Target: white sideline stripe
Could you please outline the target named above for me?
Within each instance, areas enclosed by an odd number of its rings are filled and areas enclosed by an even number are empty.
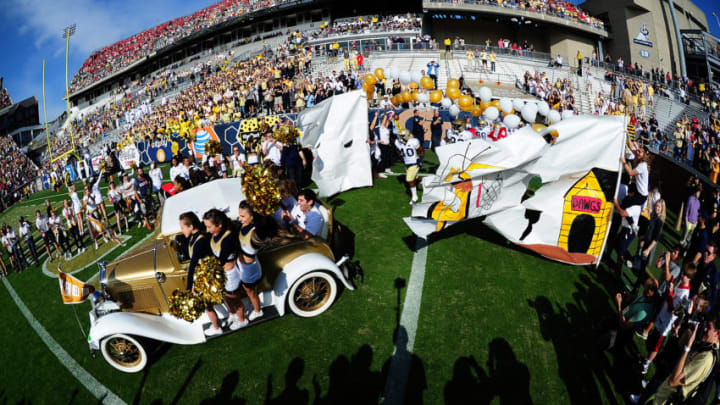
[[[117,244],[102,255],[91,262],[87,264],[81,268],[68,273],[68,274],[72,275],[80,272],[85,270],[96,263],[104,257],[120,247],[123,247],[119,244]],[[49,258],[45,258],[47,259],[43,262],[42,269],[43,274],[51,278],[58,278],[57,272],[51,272],[47,267],[47,263],[49,262]],[[121,235],[119,238],[124,242],[132,238],[128,235]],[[128,251],[136,246],[140,243],[144,241],[144,239],[127,248],[126,252],[123,253],[123,256]],[[71,259],[79,255],[81,253],[78,253],[71,258]],[[105,243],[110,243],[110,241]]]
[[[57,342],[37,320],[14,290],[7,278],[3,278],[2,281],[16,304],[30,325],[62,365],[97,399],[106,404],[127,404],[123,400],[116,395],[103,385],[76,362]]]
[[[406,347],[402,347],[403,342],[399,341],[404,338],[401,333],[397,333],[394,352],[392,357],[388,379],[386,383],[383,404],[388,405],[404,404],[405,391],[412,361],[412,354],[421,304],[422,293],[425,274],[427,254],[427,240],[418,237],[412,263],[412,267],[401,315],[399,329],[404,328],[407,333],[407,340]]]

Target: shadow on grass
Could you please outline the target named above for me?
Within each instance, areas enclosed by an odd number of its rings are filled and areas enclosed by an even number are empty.
[[[496,396],[501,404],[528,405],[533,403],[530,393],[530,374],[527,366],[523,363],[518,361],[510,344],[503,338],[495,338],[489,344],[489,349],[487,365],[487,374],[478,363],[474,356],[460,357],[455,361],[453,368],[453,378],[444,386],[445,405],[466,404],[470,398],[474,404],[489,405]]]
[[[563,306],[558,303],[554,303],[544,296],[539,296],[532,300],[528,300],[528,305],[536,310],[543,339],[553,344],[560,377],[565,384],[571,404],[601,403],[618,404],[617,395],[625,395],[635,391],[640,382],[640,376],[636,367],[636,360],[632,353],[638,353],[632,340],[629,344],[630,355],[622,348],[605,352],[597,349],[595,343],[605,321],[614,319],[615,314],[609,303],[609,295],[616,291],[617,283],[606,271],[592,269],[588,267],[575,284],[574,301]]]

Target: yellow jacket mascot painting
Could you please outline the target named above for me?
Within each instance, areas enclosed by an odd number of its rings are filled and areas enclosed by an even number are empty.
[[[623,117],[588,117],[573,117],[537,131],[527,126],[498,141],[476,139],[469,142],[450,144],[436,148],[440,164],[436,173],[423,179],[424,192],[422,201],[413,207],[412,216],[404,220],[415,234],[423,237],[470,218],[483,218],[484,223],[511,241],[551,259],[578,265],[596,263],[602,254],[612,214],[612,202],[619,183],[619,160],[625,144],[625,126]],[[546,143],[543,135],[551,132],[558,135],[554,144]]]

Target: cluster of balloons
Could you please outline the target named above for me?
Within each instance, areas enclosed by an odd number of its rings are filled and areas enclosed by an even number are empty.
[[[448,79],[445,91],[440,90],[435,88],[433,79],[418,72],[400,71],[396,68],[390,67],[385,70],[381,68],[375,69],[373,73],[366,74],[362,83],[362,88],[367,92],[368,100],[372,100],[375,90],[375,84],[386,77],[393,80],[397,79],[407,89],[389,99],[395,107],[403,103],[414,102],[440,104],[444,109],[448,109],[451,116],[455,117],[459,115],[461,111],[468,112],[475,117],[483,116],[486,120],[495,121],[501,117],[504,124],[510,128],[516,128],[521,125],[522,120],[534,125],[538,114],[545,118],[550,125],[574,115],[573,111],[565,111],[561,114],[557,110],[552,110],[546,101],[540,101],[503,98],[493,99],[492,90],[484,86],[480,88],[478,95],[480,100],[479,105],[473,96],[461,94],[459,80],[454,78]],[[420,92],[421,87],[426,91]]]

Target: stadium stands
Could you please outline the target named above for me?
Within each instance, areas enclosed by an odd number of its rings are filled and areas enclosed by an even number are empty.
[[[12,104],[13,103],[9,93],[6,88],[0,88],[0,109],[4,108]]]
[[[231,19],[265,8],[288,2],[287,0],[224,0],[192,14],[169,21],[117,42],[91,54],[73,78],[70,91],[73,92],[89,85],[107,75],[127,67],[136,61],[185,37]]]

